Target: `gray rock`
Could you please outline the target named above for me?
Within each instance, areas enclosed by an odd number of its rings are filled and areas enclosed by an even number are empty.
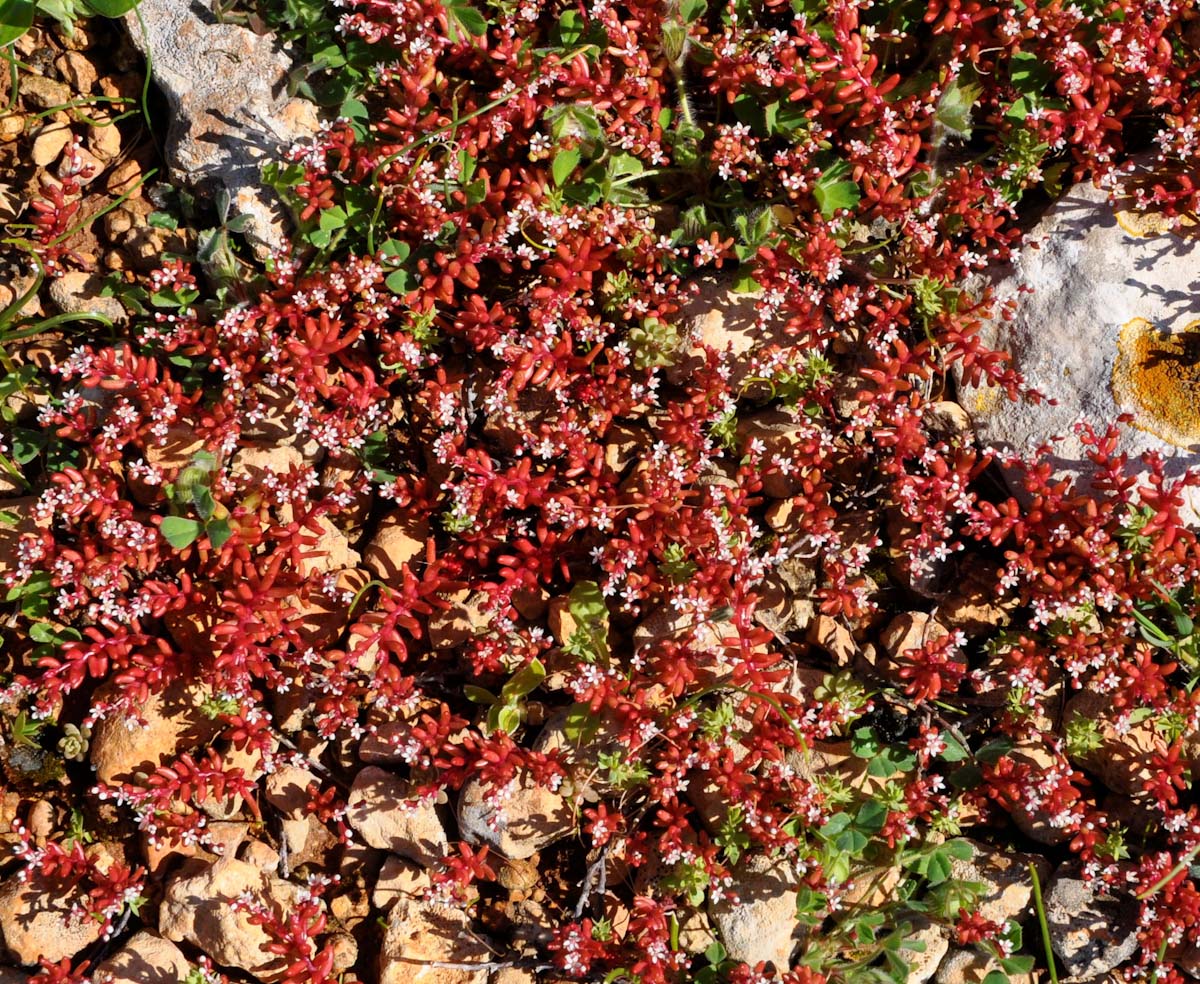
[[[292,60],[272,35],[259,35],[239,25],[218,23],[201,5],[168,0],[143,0],[137,12],[126,15],[125,23],[133,42],[142,52],[151,51],[153,76],[170,104],[171,125],[166,146],[173,179],[212,190],[223,187],[229,194],[235,214],[248,216],[247,237],[260,255],[283,244],[287,226],[286,212],[280,200],[260,182],[260,165],[279,156],[281,150],[317,131],[318,120],[312,103],[286,97],[286,80]],[[139,25],[139,17],[146,25],[144,34]]]
[[[997,271],[997,298],[1016,300],[1016,317],[1011,321],[997,320],[985,326],[980,339],[990,347],[1008,351],[1029,386],[1058,401],[1056,406],[1009,401],[997,388],[964,386],[959,400],[971,416],[981,439],[998,450],[1025,454],[1055,435],[1065,435],[1049,459],[1059,477],[1076,477],[1087,490],[1095,471],[1073,426],[1082,418],[1102,430],[1122,413],[1133,413],[1135,425],[1124,428],[1118,450],[1135,459],[1145,451],[1156,451],[1167,457],[1166,474],[1176,476],[1200,461],[1200,376],[1191,348],[1200,338],[1193,330],[1200,318],[1200,281],[1194,228],[1184,236],[1167,231],[1153,232],[1154,223],[1108,203],[1108,193],[1087,183],[1074,186],[1043,216],[1011,263]],[[1200,492],[1190,491],[1190,521],[1200,521]]]
[[[1131,896],[1115,897],[1103,893],[1103,886],[1096,882],[1085,882],[1075,866],[1063,865],[1048,888],[1045,907],[1053,949],[1069,975],[1082,979],[1096,978],[1131,958],[1138,948],[1137,932],[1138,904]]]

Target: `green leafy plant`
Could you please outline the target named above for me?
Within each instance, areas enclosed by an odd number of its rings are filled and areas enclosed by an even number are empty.
[[[11,741],[17,746],[34,747],[38,745],[38,736],[46,725],[45,721],[32,718],[25,712],[21,711],[13,719],[10,726]]]
[[[598,584],[592,581],[579,581],[573,588],[569,596],[568,611],[575,627],[564,648],[569,654],[577,656],[588,662],[607,662],[609,655],[608,641],[609,617],[603,594]]]
[[[533,658],[529,663],[510,678],[502,687],[498,695],[485,688],[468,684],[464,689],[465,696],[473,702],[490,705],[485,720],[485,732],[490,734],[501,730],[511,735],[515,734],[526,715],[524,699],[538,687],[545,678],[546,669],[539,659]]]
[[[35,14],[40,12],[60,22],[68,33],[72,33],[74,22],[86,16],[120,17],[137,7],[141,0],[35,0],[0,0],[0,48],[12,44],[29,30],[33,23]]]
[[[227,508],[213,499],[211,488],[212,476],[217,467],[217,458],[209,452],[201,451],[195,454],[187,466],[181,470],[176,481],[165,488],[168,499],[179,508],[194,509],[199,519],[176,515],[162,517],[160,530],[164,538],[174,547],[181,550],[189,546],[203,534],[207,535],[213,549],[220,549],[232,534]]]
[[[1182,663],[1194,674],[1200,672],[1200,634],[1197,633],[1195,623],[1189,612],[1195,610],[1194,590],[1190,587],[1184,588],[1174,594],[1168,592],[1156,582],[1155,587],[1159,594],[1159,604],[1149,602],[1133,609],[1132,614],[1138,625],[1142,638],[1153,647],[1165,650]],[[1151,617],[1157,614],[1170,620],[1172,630],[1165,630]],[[1193,596],[1185,599],[1188,594]]]

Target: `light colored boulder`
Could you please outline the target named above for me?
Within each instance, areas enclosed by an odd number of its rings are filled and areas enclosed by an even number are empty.
[[[807,935],[806,927],[796,919],[799,881],[787,859],[772,859],[755,854],[733,869],[733,883],[727,896],[709,904],[709,915],[731,959],[754,965],[765,961],[781,973],[789,969],[792,953]]]
[[[321,515],[316,521],[321,531],[313,545],[304,549],[304,555],[299,564],[299,573],[306,577],[316,572],[326,573],[355,568],[359,565],[361,559],[359,553],[352,548],[346,534],[336,527],[328,516]]]
[[[936,984],[982,984],[990,973],[998,972],[1004,973],[1009,984],[1035,984],[1034,975],[1026,973],[1018,974],[1004,972],[996,959],[977,949],[954,949],[944,957],[938,968],[935,978]]]
[[[794,464],[806,446],[820,443],[820,428],[799,410],[787,408],[768,408],[738,418],[737,429],[738,442],[745,448],[752,445],[761,450],[763,494],[772,499],[785,499],[796,495],[803,490],[805,480]]]
[[[413,804],[409,798],[409,785],[386,770],[375,766],[367,766],[356,775],[348,800],[347,819],[351,826],[370,846],[390,851],[426,866],[436,865],[448,852],[448,843],[445,832],[434,805],[424,799]]]
[[[457,908],[400,900],[392,907],[380,955],[379,984],[487,984],[489,971],[452,967],[429,966],[437,962],[456,964],[487,963],[491,958],[491,951],[474,931],[466,914]]]
[[[200,707],[211,692],[206,685],[179,680],[168,685],[163,692],[153,694],[136,709],[145,722],[142,726],[128,714],[111,714],[94,725],[90,745],[90,755],[99,783],[106,784],[132,781],[135,772],[150,773],[182,752],[211,741],[220,729],[219,723],[206,716]]]
[[[118,951],[98,966],[93,976],[93,984],[176,984],[185,980],[191,970],[191,966],[182,951],[173,943],[151,932],[143,931],[137,933]]]
[[[1107,788],[1116,792],[1138,798],[1145,796],[1147,782],[1155,776],[1154,756],[1166,753],[1168,744],[1156,731],[1149,720],[1139,721],[1122,729],[1118,727],[1119,713],[1113,708],[1110,696],[1083,689],[1068,701],[1063,713],[1063,723],[1068,728],[1076,727],[1085,722],[1093,722],[1095,727],[1094,737],[1098,744],[1094,749],[1081,749],[1075,763],[1096,773]]]
[[[39,520],[36,511],[38,499],[32,496],[24,496],[19,498],[3,500],[2,508],[3,517],[0,521],[0,575],[7,575],[20,569],[21,565],[20,542],[24,535],[37,533],[40,527],[49,526],[49,520]]]
[[[82,272],[68,272],[50,281],[48,292],[51,300],[61,312],[73,314],[95,314],[115,324],[128,320],[128,315],[122,303],[115,297],[101,295],[103,280],[99,275]]]
[[[1014,804],[1010,810],[1010,815],[1018,828],[1027,836],[1043,844],[1054,845],[1067,841],[1072,835],[1069,824],[1063,822],[1063,818],[1055,816],[1047,804],[1039,802],[1030,805],[1024,801]],[[1008,756],[1019,766],[1028,767],[1030,776],[1036,782],[1052,785],[1056,777],[1069,777],[1073,771],[1066,759],[1055,754],[1040,741],[1026,740],[1017,743]]]
[[[27,966],[34,966],[43,958],[55,963],[65,958],[71,958],[99,938],[102,926],[99,922],[85,915],[74,915],[72,909],[86,901],[86,895],[80,888],[65,893],[55,880],[34,871],[26,882],[14,875],[0,883],[0,940],[4,949],[14,962]]]
[[[322,784],[316,773],[304,768],[286,765],[277,769],[266,778],[264,794],[267,801],[288,819],[294,820],[303,819],[307,814],[307,805],[309,801],[308,786],[314,784],[319,788]]]
[[[984,442],[1003,451],[1028,453],[1054,435],[1066,435],[1050,457],[1058,477],[1077,476],[1086,490],[1095,471],[1073,426],[1081,417],[1103,428],[1121,413],[1134,414],[1134,426],[1125,427],[1117,450],[1135,459],[1147,450],[1165,455],[1167,476],[1177,476],[1200,459],[1193,449],[1200,440],[1199,362],[1195,358],[1200,301],[1194,286],[1199,252],[1194,235],[1178,236],[1108,203],[1108,191],[1077,183],[1042,217],[1010,264],[995,272],[997,297],[1016,302],[1016,317],[1009,322],[999,318],[985,326],[980,339],[989,347],[1013,353],[1015,369],[1024,375],[1028,385],[1057,401],[1057,405],[1010,402],[998,388],[963,385],[959,397]],[[1200,522],[1200,492],[1191,489],[1190,522]],[[1013,472],[1008,473],[1015,495],[1023,495]],[[1136,164],[1144,178],[1145,159]]]
[[[764,357],[772,346],[787,347],[795,344],[795,339],[786,334],[786,318],[775,314],[763,315],[759,309],[762,298],[762,290],[734,291],[734,277],[722,274],[706,274],[696,279],[697,292],[682,307],[678,320],[681,345],[666,373],[669,380],[676,383],[686,380],[704,364],[704,345],[721,353],[730,371],[730,384],[739,388],[755,375],[755,357]]]
[[[560,793],[538,784],[522,770],[514,788],[498,802],[489,795],[489,791],[480,780],[473,778],[465,784],[459,795],[457,817],[461,837],[472,844],[488,844],[505,857],[524,860],[573,832],[575,828],[574,812],[571,803]]]
[[[296,449],[288,445],[248,443],[235,452],[231,460],[231,471],[233,476],[254,483],[261,483],[268,474],[285,475],[304,464],[303,455]]]
[[[903,944],[899,955],[909,964],[909,970],[905,984],[923,984],[933,978],[949,949],[949,941],[946,929],[939,925],[923,920],[918,922]]]
[[[281,958],[265,949],[272,940],[262,928],[251,923],[247,912],[232,908],[232,902],[247,894],[255,901],[283,913],[299,903],[300,888],[248,863],[226,858],[213,863],[202,859],[194,859],[186,863],[167,884],[159,913],[159,930],[166,939],[195,945],[219,964],[244,970],[264,981],[278,980],[285,968]]]
[[[372,892],[371,901],[374,907],[387,912],[399,901],[421,902],[432,885],[431,877],[423,868],[411,861],[395,855],[389,855],[385,860],[376,879]]]
[[[374,575],[388,584],[399,584],[401,567],[412,563],[425,555],[425,540],[431,534],[428,518],[416,514],[411,510],[397,509],[383,519],[374,537],[363,553],[363,563]]]
[[[974,853],[970,859],[954,859],[951,863],[951,875],[953,879],[980,884],[983,888],[978,900],[977,913],[984,918],[1002,924],[1011,918],[1023,923],[1032,911],[1032,881],[1029,871],[1029,863],[1034,863],[1041,883],[1045,884],[1050,874],[1050,864],[1043,858],[1033,855],[1003,852],[984,843],[967,839]]]

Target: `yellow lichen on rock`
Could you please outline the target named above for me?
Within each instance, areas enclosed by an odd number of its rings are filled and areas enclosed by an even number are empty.
[[[1200,441],[1200,321],[1194,321],[1175,334],[1161,330],[1144,318],[1134,318],[1122,327],[1117,341],[1118,351],[1113,367],[1112,388],[1113,396],[1120,407],[1133,413],[1135,426],[1175,445],[1188,448]]]
[[[1149,212],[1126,209],[1116,212],[1116,221],[1123,230],[1134,238],[1152,238],[1172,231],[1172,219],[1158,212]],[[1188,215],[1179,216],[1179,225],[1189,229],[1198,223]]]

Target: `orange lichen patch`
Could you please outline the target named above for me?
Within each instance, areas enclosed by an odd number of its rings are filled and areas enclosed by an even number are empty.
[[[1135,238],[1152,238],[1173,231],[1179,234],[1193,233],[1197,223],[1191,216],[1185,215],[1179,217],[1179,228],[1172,230],[1173,220],[1161,213],[1140,211],[1126,209],[1116,212],[1116,221],[1123,230]]]
[[[1193,322],[1177,333],[1164,332],[1143,318],[1135,318],[1122,327],[1118,340],[1118,353],[1113,367],[1112,390],[1117,403],[1134,414],[1134,425],[1170,443],[1186,448],[1200,442],[1200,321]]]

